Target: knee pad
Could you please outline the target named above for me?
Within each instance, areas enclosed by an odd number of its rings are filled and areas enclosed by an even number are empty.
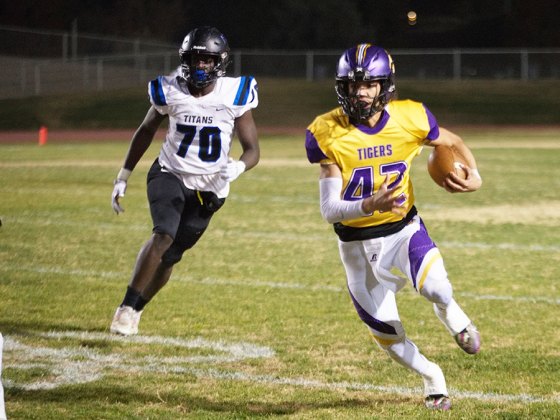
[[[182,258],[183,253],[188,249],[184,247],[179,244],[174,242],[167,250],[162,257],[162,262],[167,265],[171,266],[179,262]]]
[[[433,303],[447,305],[451,301],[453,293],[452,286],[447,277],[442,279],[432,278],[428,278],[420,291],[420,294]]]
[[[407,354],[407,345],[412,345],[414,349],[418,350],[413,344],[413,343],[406,339],[406,336],[400,337],[395,338],[390,340],[384,339],[374,336],[375,340],[378,345],[391,359],[404,366],[409,367],[406,361],[410,358]]]
[[[426,269],[428,270],[422,283],[419,293],[430,301],[434,303],[447,305],[452,300],[452,286],[448,279],[447,272],[444,266],[443,261],[440,257],[434,261],[434,263]]]
[[[388,353],[392,346],[398,343],[404,342],[404,338],[398,337],[394,339],[386,339],[378,337],[372,334],[374,340],[379,347]]]
[[[177,235],[174,241],[162,257],[162,261],[167,264],[173,265],[180,261],[185,251],[193,247],[201,237],[205,230],[205,228],[199,229],[192,227],[184,227]]]
[[[390,358],[401,365],[418,373],[424,375],[428,361],[419,351],[419,350],[415,344],[404,336],[394,340],[388,341],[375,339],[377,342]]]

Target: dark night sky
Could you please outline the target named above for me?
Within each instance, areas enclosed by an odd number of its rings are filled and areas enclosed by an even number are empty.
[[[192,27],[209,24],[217,27],[227,36],[233,48],[314,49],[340,49],[359,42],[372,42],[391,48],[485,47],[560,47],[560,32],[556,20],[560,13],[560,0],[528,0],[369,0],[323,0],[317,1],[285,0],[208,0],[201,2],[182,0],[155,1],[151,0],[21,0],[16,2],[0,0],[0,24],[61,31],[69,31],[75,21],[80,32],[126,37],[138,37],[177,44]],[[415,25],[409,25],[406,16],[409,10],[415,10],[418,17]]]

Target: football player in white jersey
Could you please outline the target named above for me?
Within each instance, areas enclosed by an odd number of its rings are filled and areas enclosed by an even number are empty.
[[[168,281],[174,265],[181,259],[184,252],[195,244],[205,231],[213,215],[223,204],[229,192],[229,184],[258,163],[260,154],[257,133],[251,110],[258,105],[257,83],[253,77],[224,77],[230,60],[230,51],[227,40],[221,32],[212,27],[200,27],[192,30],[184,39],[179,52],[181,65],[177,72],[169,76],[160,76],[150,82],[148,90],[151,106],[132,139],[123,165],[115,179],[111,205],[117,214],[123,212],[120,202],[125,193],[128,179],[137,164],[150,145],[160,124],[168,117],[169,127],[159,155],[149,171],[147,178],[147,190],[153,225],[152,235],[140,250],[123,301],[116,311],[109,331],[123,335],[137,334],[140,317],[145,306]],[[243,151],[237,161],[229,156],[234,131],[238,137]]]
[[[360,44],[343,52],[337,67],[336,92],[341,106],[316,118],[308,128],[306,139],[307,156],[310,162],[318,164],[320,169],[320,202],[322,216],[332,225],[339,238],[339,251],[347,276],[348,289],[358,315],[367,326],[376,343],[395,361],[420,375],[424,383],[425,404],[429,409],[448,410],[451,404],[444,375],[440,367],[425,357],[408,337],[400,320],[395,295],[407,282],[432,304],[437,316],[464,351],[470,354],[478,354],[480,347],[480,334],[470,319],[453,298],[452,288],[441,255],[417,213],[410,173],[412,162],[425,146],[445,145],[455,147],[469,162],[468,177],[464,180],[450,173],[445,182],[446,191],[457,193],[477,191],[482,183],[474,157],[460,137],[439,126],[434,116],[424,104],[409,100],[395,100],[394,67],[390,55],[382,48],[369,44]],[[396,273],[405,274],[406,279]]]

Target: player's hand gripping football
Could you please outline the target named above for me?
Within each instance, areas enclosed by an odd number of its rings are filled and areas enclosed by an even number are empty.
[[[399,195],[395,195],[395,191],[394,188],[389,189],[389,176],[386,176],[385,180],[377,192],[371,196],[364,199],[362,203],[362,208],[366,213],[370,214],[377,210],[378,211],[389,211],[403,217],[407,215],[404,207],[404,203],[402,199]]]
[[[477,170],[471,168],[463,164],[459,163],[461,169],[466,173],[466,177],[464,178],[461,177],[454,172],[450,172],[447,176],[444,181],[443,186],[445,190],[451,193],[470,192],[476,191],[480,188],[482,184],[482,180]]]
[[[119,202],[120,198],[124,197],[126,191],[127,185],[127,181],[120,179],[115,179],[114,183],[114,187],[111,198],[112,206],[113,210],[118,214],[124,212],[124,210],[121,206]]]

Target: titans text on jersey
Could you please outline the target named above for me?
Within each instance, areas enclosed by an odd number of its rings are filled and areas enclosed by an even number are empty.
[[[188,115],[187,115],[185,115],[183,119],[184,123],[201,124],[212,124],[213,120],[213,117],[211,116]]]

